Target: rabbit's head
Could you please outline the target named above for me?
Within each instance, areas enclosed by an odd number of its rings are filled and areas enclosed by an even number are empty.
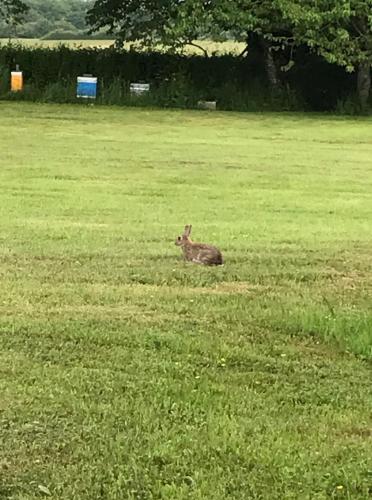
[[[175,245],[179,246],[183,246],[187,244],[187,243],[191,243],[190,236],[191,231],[192,227],[191,225],[186,225],[183,233],[182,236],[178,236],[175,242]]]

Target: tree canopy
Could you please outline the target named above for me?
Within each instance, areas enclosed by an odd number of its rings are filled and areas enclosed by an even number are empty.
[[[266,64],[268,79],[272,86],[276,87],[279,82],[273,48],[278,52],[281,48],[281,41],[288,39],[288,27],[276,3],[270,0],[159,0],[96,0],[87,17],[92,32],[105,29],[115,37],[118,45],[128,41],[139,42],[146,46],[151,46],[160,43],[172,49],[177,49],[188,44],[195,45],[196,40],[206,36],[216,39],[221,38],[221,34],[227,33],[230,38],[241,41],[248,41],[252,32],[258,37]]]
[[[349,71],[358,70],[358,90],[362,105],[365,105],[369,95],[371,82],[372,48],[372,0],[316,0],[278,0],[283,17],[290,23],[296,40],[303,42],[323,56],[328,62],[337,64],[344,67]]]
[[[9,24],[16,24],[21,22],[23,18],[23,15],[27,12],[28,8],[25,3],[20,0],[0,0],[0,21]]]
[[[265,58],[269,80],[274,86],[278,81],[277,74],[278,66],[275,62],[279,53],[290,47],[288,64],[284,65],[287,69],[291,67],[291,55],[297,46],[306,44],[310,50],[316,52],[329,62],[345,67],[349,71],[358,71],[358,90],[361,101],[364,106],[370,90],[370,78],[372,59],[372,0],[209,0],[96,0],[88,13],[88,21],[93,31],[105,29],[115,37],[119,45],[125,41],[139,41],[146,45],[161,43],[172,48],[183,47],[206,35],[214,37],[226,32],[237,40],[246,40],[249,46],[253,40],[260,41]]]
[[[214,37],[220,37],[222,33],[227,32],[236,39],[246,39],[249,32],[254,31],[261,32],[267,35],[281,26],[280,12],[273,1],[267,0],[202,0],[97,0],[87,14],[92,31],[104,28],[114,35],[119,43],[126,41],[140,41],[144,44],[162,43],[171,47],[182,46],[206,35]]]

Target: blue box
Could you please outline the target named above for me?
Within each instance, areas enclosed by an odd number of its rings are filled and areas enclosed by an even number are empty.
[[[77,80],[77,97],[80,98],[95,99],[97,95],[97,78],[95,77],[78,77]]]

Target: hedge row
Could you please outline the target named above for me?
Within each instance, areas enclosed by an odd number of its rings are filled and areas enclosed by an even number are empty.
[[[62,45],[56,48],[36,47],[32,48],[11,44],[0,46],[0,98],[15,98],[9,94],[9,73],[18,64],[23,71],[27,85],[23,95],[16,98],[40,100],[74,101],[76,76],[88,73],[98,77],[100,84],[100,101],[125,105],[130,98],[128,91],[129,82],[151,82],[152,94],[146,98],[148,103],[172,106],[193,107],[198,99],[217,100],[219,109],[238,110],[258,110],[262,109],[327,111],[345,107],[345,103],[353,101],[355,75],[351,75],[336,66],[327,64],[320,58],[307,54],[298,56],[295,66],[283,76],[282,90],[274,95],[267,85],[263,61],[227,55],[206,57],[144,52],[121,51],[110,48],[70,48]]]

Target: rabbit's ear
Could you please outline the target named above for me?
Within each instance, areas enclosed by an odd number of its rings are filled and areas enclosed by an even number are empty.
[[[190,225],[186,225],[185,228],[184,232],[184,236],[189,237],[191,232],[192,226]]]

